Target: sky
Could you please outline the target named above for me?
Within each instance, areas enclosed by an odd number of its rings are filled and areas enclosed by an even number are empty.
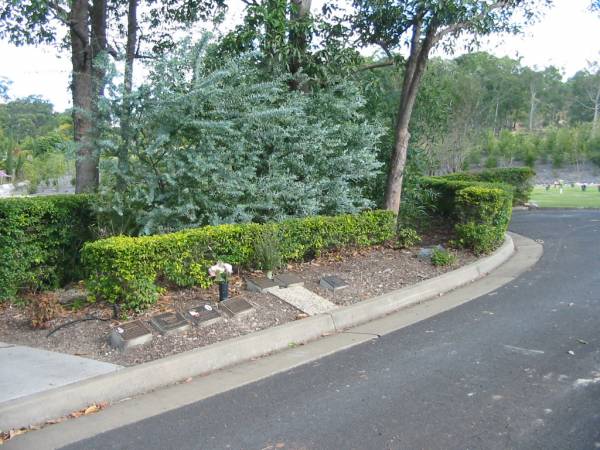
[[[589,11],[590,0],[555,0],[554,5],[539,22],[527,28],[521,36],[495,36],[488,39],[480,48],[498,56],[521,57],[523,64],[541,69],[550,65],[561,67],[565,79],[586,66],[588,61],[600,61],[600,15]],[[52,46],[40,46],[16,47],[4,42],[0,42],[0,76],[9,79],[12,83],[9,89],[9,95],[13,98],[36,95],[51,101],[58,112],[71,106],[71,98],[69,90],[70,58],[67,52],[59,52]],[[230,26],[241,17],[241,0],[235,0],[230,10],[238,12],[232,14],[228,24]],[[313,1],[313,9],[317,9],[322,1]]]

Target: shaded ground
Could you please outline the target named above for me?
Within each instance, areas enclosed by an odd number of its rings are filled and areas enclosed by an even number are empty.
[[[241,275],[233,277],[230,284],[232,296],[240,296],[252,304],[255,309],[251,314],[237,318],[228,318],[224,315],[220,322],[204,327],[192,327],[189,331],[176,335],[162,336],[156,332],[153,340],[149,344],[124,353],[109,346],[110,330],[121,322],[112,320],[112,308],[103,304],[87,306],[75,312],[65,311],[63,316],[50,322],[47,330],[34,330],[30,327],[27,310],[10,304],[0,305],[0,341],[57,351],[127,366],[142,363],[306,317],[302,312],[270,294],[253,293],[246,291]],[[468,252],[457,251],[458,264],[447,268],[435,267],[430,262],[417,258],[418,249],[399,250],[381,246],[364,249],[352,249],[330,253],[310,262],[288,265],[285,271],[296,273],[304,280],[306,287],[340,305],[346,305],[413,284],[475,260],[474,256]],[[130,316],[127,320],[138,318],[147,321],[151,315],[167,311],[186,311],[202,302],[210,301],[217,307],[217,286],[207,290],[197,288],[170,291],[160,299],[155,307],[143,314]],[[324,275],[337,275],[349,283],[350,287],[334,295],[319,286],[319,278]],[[429,245],[447,241],[447,232],[432,230],[423,243]],[[48,337],[50,331],[70,321],[90,317],[98,317],[106,320],[87,320],[61,329]]]

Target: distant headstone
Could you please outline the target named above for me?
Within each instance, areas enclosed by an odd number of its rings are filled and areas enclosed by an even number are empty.
[[[150,319],[150,321],[155,328],[162,334],[167,334],[165,335],[173,334],[185,331],[189,329],[190,325],[185,319],[181,313],[166,312],[155,316]]]
[[[320,285],[325,288],[335,292],[349,287],[348,283],[344,280],[336,276],[325,276],[320,279]]]
[[[294,286],[304,286],[304,281],[300,277],[294,274],[290,273],[282,273],[284,274],[279,274],[274,277],[274,281],[279,287],[286,288]]]
[[[248,291],[254,292],[265,293],[268,289],[273,288],[278,286],[274,281],[267,278],[249,277],[245,279]]]
[[[241,298],[231,298],[227,300],[220,303],[219,306],[224,312],[230,316],[243,315],[251,313],[254,309],[250,303],[245,300]]]
[[[220,321],[221,317],[219,313],[214,306],[208,303],[204,303],[187,311],[190,319],[195,325],[200,326],[207,326],[215,323]]]
[[[122,324],[112,329],[110,337],[110,343],[113,347],[125,350],[142,345],[152,340],[152,333],[149,327],[139,320],[134,321]]]

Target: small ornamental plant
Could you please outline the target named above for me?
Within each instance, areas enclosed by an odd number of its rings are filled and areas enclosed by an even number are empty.
[[[233,272],[232,267],[230,264],[222,262],[223,261],[218,261],[215,265],[211,266],[208,270],[209,275],[214,278],[217,283],[228,283],[229,277]]]

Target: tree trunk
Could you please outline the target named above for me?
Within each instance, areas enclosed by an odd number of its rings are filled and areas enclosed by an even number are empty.
[[[536,97],[536,92],[535,88],[531,86],[530,91],[531,95],[530,98],[530,102],[529,123],[529,130],[532,131],[533,129],[534,122],[535,106],[537,100]]]
[[[596,137],[597,136],[598,128],[598,123],[600,119],[600,86],[599,84],[595,99],[594,108],[594,114],[592,124],[592,137]]]
[[[72,85],[74,141],[77,146],[76,177],[76,193],[93,191],[97,185],[97,165],[91,140],[92,118],[91,114],[92,84],[92,58],[90,46],[88,22],[89,12],[87,0],[74,0],[72,4],[70,33],[72,66]]]
[[[302,23],[310,13],[311,3],[312,0],[292,0],[293,7],[290,18],[290,23],[289,42],[292,53],[289,59],[289,70],[291,74],[295,74],[302,68],[302,60],[306,52],[308,44],[308,32],[304,27]],[[297,80],[292,80],[290,84],[291,89],[296,90],[302,87]]]
[[[395,127],[395,139],[388,172],[384,202],[384,208],[399,214],[402,191],[403,178],[410,136],[409,125],[422,76],[425,70],[429,55],[435,36],[436,28],[431,25],[427,30],[425,37],[421,43],[421,23],[417,22],[413,26],[413,31],[410,50],[410,55],[406,63],[402,89]]]
[[[498,137],[499,131],[497,124],[498,117],[499,113],[499,103],[500,101],[498,97],[496,100],[496,103],[494,117],[493,125],[494,131],[494,135]]]
[[[131,143],[131,100],[133,73],[133,68],[137,43],[137,8],[138,0],[129,0],[127,37],[125,63],[123,93],[123,100],[121,122],[121,143],[118,156],[118,165],[121,178],[119,182],[122,189],[126,184],[124,177],[127,173],[129,169],[128,151]]]

